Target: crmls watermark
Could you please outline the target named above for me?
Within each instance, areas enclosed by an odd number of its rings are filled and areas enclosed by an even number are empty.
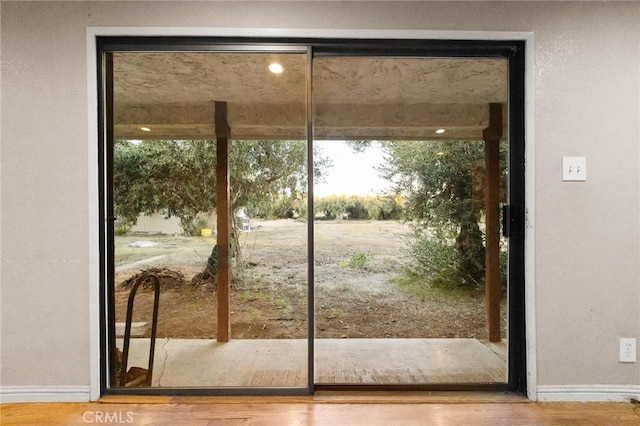
[[[111,412],[107,411],[87,411],[83,413],[82,418],[85,423],[106,424],[129,424],[134,422],[133,412],[129,411],[125,412],[119,411],[115,411]]]

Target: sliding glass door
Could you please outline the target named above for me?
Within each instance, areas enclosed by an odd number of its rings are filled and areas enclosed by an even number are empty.
[[[498,211],[508,198],[506,189],[507,163],[506,111],[507,101],[507,59],[467,59],[453,58],[325,55],[313,58],[314,142],[319,151],[315,160],[324,180],[315,185],[315,304],[316,308],[315,381],[323,385],[387,385],[502,383],[507,382],[506,289],[507,238],[500,238]]]
[[[346,40],[269,40],[103,38],[99,40],[102,186],[101,217],[103,328],[103,375],[106,392],[161,394],[308,394],[317,389],[377,388],[446,389],[485,388],[522,391],[524,387],[524,213],[522,43]]]
[[[110,363],[113,387],[190,388],[251,388],[306,389],[309,385],[308,343],[307,202],[307,51],[287,49],[262,52],[213,51],[207,52],[119,52],[112,54],[113,128],[108,148],[113,161],[107,165],[113,183],[107,215],[115,219],[111,257],[115,266],[108,274],[108,286],[114,325],[111,344],[116,346]],[[155,284],[159,294],[154,323]]]

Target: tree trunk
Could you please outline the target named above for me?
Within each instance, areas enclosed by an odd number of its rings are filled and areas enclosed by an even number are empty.
[[[485,263],[485,253],[483,241],[483,234],[479,227],[477,222],[466,222],[461,225],[459,234],[456,240],[456,247],[458,255],[458,263],[456,266],[456,272],[461,283],[466,286],[477,286],[481,285],[484,277]]]
[[[208,258],[203,271],[195,275],[191,280],[191,284],[195,286],[200,286],[209,283],[213,285],[215,290],[217,284],[216,280],[217,268],[217,258],[218,248],[217,244],[214,245],[211,253]]]
[[[189,217],[180,217],[180,221],[184,236],[190,236],[194,235],[195,227],[195,217],[191,218]]]
[[[216,280],[217,268],[218,244],[214,245],[211,253],[208,258],[203,271],[194,276],[191,281],[192,285],[199,286],[208,283],[212,284],[215,290],[217,284]],[[229,253],[230,258],[236,258],[236,263],[240,257],[240,247],[236,235],[235,230],[232,230],[231,235],[231,241]]]

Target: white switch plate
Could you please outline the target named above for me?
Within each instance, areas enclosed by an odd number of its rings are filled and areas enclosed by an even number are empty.
[[[562,181],[586,181],[586,157],[562,157]]]

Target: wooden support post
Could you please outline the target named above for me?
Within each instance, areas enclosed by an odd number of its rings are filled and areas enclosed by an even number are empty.
[[[493,342],[501,341],[500,318],[500,301],[501,297],[500,280],[500,155],[500,140],[502,136],[502,103],[490,103],[490,125],[482,132],[485,143],[485,204],[486,220],[485,243],[485,278],[486,314],[488,341]]]
[[[227,103],[215,101],[216,164],[216,202],[217,224],[217,283],[217,342],[228,342],[230,338],[230,288],[231,280],[229,256],[230,240],[230,228],[231,224],[230,215],[229,172],[229,157],[230,131],[227,119]]]

